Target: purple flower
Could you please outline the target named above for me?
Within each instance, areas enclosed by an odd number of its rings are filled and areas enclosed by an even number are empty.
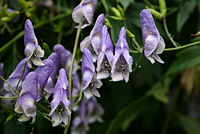
[[[142,29],[142,33],[144,45],[144,54],[149,61],[153,64],[155,63],[155,60],[161,63],[165,63],[164,62],[158,55],[158,54],[162,54],[164,49],[165,49],[165,43],[163,39],[160,35],[158,30],[154,22],[152,15],[150,11],[146,9],[143,9],[140,14],[140,18]]]
[[[89,36],[84,39],[80,44],[81,51],[83,51],[84,48],[86,48],[90,50],[92,54],[93,60],[95,62],[97,58],[98,53],[99,54],[101,46],[101,39],[102,29],[105,22],[104,14],[100,14],[97,19],[93,28]]]
[[[58,70],[58,57],[57,53],[53,52],[48,58],[48,59],[53,61],[52,70],[50,73],[49,77],[44,88],[44,92],[43,92],[46,99],[48,99],[53,92],[54,85],[54,81],[56,78],[56,74]]]
[[[96,67],[97,75],[97,79],[103,79],[108,78],[111,72],[111,68],[113,55],[113,45],[109,34],[106,26],[104,25],[102,32],[102,39],[101,37],[102,43],[101,50],[97,60],[97,69]]]
[[[120,81],[124,79],[126,83],[127,82],[129,81],[129,73],[133,71],[132,70],[133,59],[129,54],[129,47],[126,40],[126,29],[123,27],[122,27],[120,32],[119,39],[116,45],[115,50],[115,55],[113,56],[113,60],[111,72],[111,76],[113,81]]]
[[[47,83],[48,79],[49,78],[51,73],[53,70],[54,63],[51,59],[47,59],[42,62],[46,65],[37,67],[35,71],[38,76],[38,86],[39,90],[38,92],[37,101],[41,100],[42,96],[42,92],[44,88]]]
[[[44,64],[41,59],[43,56],[44,58],[44,50],[42,50],[42,49],[38,44],[37,38],[36,38],[33,27],[32,23],[28,18],[25,23],[24,32],[24,42],[25,48],[24,52],[26,56],[27,62],[29,67],[32,68],[32,66],[31,61],[34,65],[39,66],[43,66]]]
[[[26,60],[24,59],[22,60],[21,60],[7,80],[7,82],[9,82],[12,87],[16,88],[16,87],[18,83],[18,81],[19,81],[23,71],[25,64]],[[28,73],[30,69],[29,68],[26,64],[26,66],[25,71],[21,81],[18,86],[18,89],[21,90],[21,86],[22,82]],[[6,92],[9,92],[13,94],[13,95],[17,95],[16,94],[12,89],[7,83],[4,83],[4,90],[5,88]]]
[[[80,104],[78,108],[78,114],[74,119],[72,123],[72,134],[86,134],[89,129],[89,124],[97,121],[99,122],[103,122],[103,119],[101,117],[104,113],[104,111],[100,104],[98,104],[95,97],[92,97],[92,98],[88,100],[84,98]]]
[[[76,27],[78,28],[81,27],[79,28],[84,28],[92,24],[93,20],[94,13],[96,8],[97,0],[82,0],[80,4],[76,7],[74,9],[72,13],[72,17],[74,21],[75,22],[80,24]]]
[[[15,112],[23,114],[22,117],[19,118],[20,121],[26,121],[30,119],[31,117],[34,118],[36,117],[36,103],[38,91],[38,77],[36,73],[34,72],[30,72],[26,77],[22,84],[22,89],[20,93],[20,95],[15,105]]]
[[[70,104],[70,101],[69,101],[67,96],[68,92],[68,82],[65,70],[63,69],[62,68],[59,72],[59,76],[53,92],[53,101],[52,99],[50,106],[51,104],[51,110],[49,116],[51,116],[53,123],[52,125],[54,126],[58,126],[59,124],[63,122],[66,125],[68,125],[68,119],[71,114],[71,112],[69,108]]]
[[[54,46],[53,51],[57,53],[59,58],[59,63],[61,66],[61,68],[65,68],[66,72],[69,73],[70,66],[71,62],[72,56],[71,52],[65,49],[63,45],[58,44]],[[78,65],[76,61],[75,60],[73,70],[73,74],[77,71],[78,67]]]
[[[89,99],[94,95],[98,97],[100,97],[100,95],[97,89],[98,87],[99,89],[102,85],[102,82],[96,78],[95,67],[92,60],[92,55],[90,51],[86,48],[83,50],[82,65],[82,88],[83,92],[87,99]]]

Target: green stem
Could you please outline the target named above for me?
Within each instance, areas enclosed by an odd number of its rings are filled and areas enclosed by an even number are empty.
[[[136,48],[133,46],[135,49],[141,53],[142,51],[142,49],[139,44],[134,37],[133,39],[132,37],[132,40],[134,43],[136,47]]]
[[[17,99],[18,97],[19,96],[12,97],[8,97],[0,96],[0,99]]]
[[[165,51],[174,51],[178,50],[189,47],[197,45],[200,45],[200,41],[195,42],[191,43],[185,45],[176,47],[174,48],[167,48],[163,50]],[[140,53],[140,52],[132,50],[129,52],[134,53]]]
[[[2,77],[0,76],[1,81],[2,80],[11,87],[14,92],[19,96],[19,92],[6,80]]]
[[[132,72],[134,72],[138,67],[142,58],[143,54],[143,48],[142,51],[138,60],[138,62],[137,62],[135,67]]]
[[[24,75],[26,68],[27,63],[25,62],[22,73],[18,82],[15,89],[19,90],[18,89],[19,85]]]
[[[76,53],[79,41],[80,33],[81,33],[81,29],[80,27],[77,31],[76,36],[74,47],[72,56],[72,60],[70,65],[69,76],[69,101],[72,102],[72,90],[73,86],[72,79],[73,76],[72,76],[74,64]],[[66,126],[63,134],[67,134],[69,126],[70,126],[71,118],[71,116],[69,116],[68,123],[68,125]],[[70,111],[72,108],[72,106],[70,106]]]
[[[82,99],[83,93],[82,92],[82,88],[79,94],[79,97],[76,102],[72,105],[72,109],[77,106]]]
[[[200,41],[196,41],[198,42],[195,42],[181,46],[179,46],[175,48],[167,48],[163,50],[165,51],[172,51],[181,49],[192,46],[200,44]]]
[[[161,130],[161,134],[166,134],[167,132],[168,126],[169,128],[170,121],[172,117],[177,104],[178,98],[180,94],[181,88],[180,87],[176,90],[174,99],[173,103],[169,109],[168,113],[166,117],[163,125]]]
[[[166,18],[164,18],[163,21],[164,28],[166,33],[172,44],[176,47],[178,47],[178,46],[173,39],[173,38],[169,32],[166,21]]]
[[[49,19],[43,21],[39,23],[34,26],[34,29],[36,29],[45,25],[49,23],[57,20],[62,19],[70,15],[71,15],[71,11],[67,11],[69,12],[56,16],[55,16]],[[23,31],[19,32],[14,38],[11,38],[13,39],[9,41],[0,48],[0,53],[1,53],[13,44],[13,43],[24,35],[24,32]]]

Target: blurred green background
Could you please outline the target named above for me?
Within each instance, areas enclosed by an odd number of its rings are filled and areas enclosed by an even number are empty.
[[[104,86],[99,90],[102,97],[98,100],[105,110],[104,119],[104,123],[95,123],[90,126],[89,134],[182,134],[200,134],[200,66],[200,46],[195,46],[175,51],[164,52],[161,56],[166,63],[162,65],[158,63],[153,65],[143,56],[141,61],[138,64],[138,60],[141,54],[132,54],[135,63],[140,65],[131,75],[129,83],[121,82],[112,82],[108,80],[103,80]],[[28,1],[22,0],[0,0],[0,62],[4,63],[5,78],[7,78],[20,60],[24,57],[23,31],[24,23],[27,18],[31,19],[35,27],[35,32],[40,45],[46,50],[46,57],[50,54],[54,45],[59,43],[63,45],[72,52],[76,31],[75,24],[72,19],[71,14],[73,8],[79,4],[80,0],[32,0]],[[139,14],[141,10],[147,7],[152,8],[159,11],[159,0],[99,0],[95,14],[95,20],[100,13],[104,13],[112,26],[110,31],[113,43],[117,42],[119,31],[122,26],[126,25],[128,30],[135,34],[135,37],[141,46],[143,45],[142,41],[141,30],[139,19]],[[200,41],[200,36],[194,36],[200,29],[200,0],[166,0],[167,10],[166,20],[169,31],[177,44],[182,45],[197,41]],[[35,124],[25,123],[21,123],[17,121],[17,115],[13,112],[13,107],[6,108],[0,107],[0,134],[36,134],[53,133],[59,134],[64,132],[62,127],[53,128],[48,120],[38,116]],[[166,47],[170,48],[174,47],[170,41],[163,26],[163,19],[155,19],[156,24],[166,43]],[[122,8],[125,13],[125,18],[123,21],[113,19],[109,16],[114,16],[113,12],[109,9],[112,7],[117,7],[118,4]],[[81,35],[81,40],[88,36],[93,26],[91,26],[84,29]],[[81,59],[80,49],[76,56],[78,61]],[[7,8],[15,10],[15,13],[8,13]],[[131,50],[132,48],[130,38],[127,37]]]

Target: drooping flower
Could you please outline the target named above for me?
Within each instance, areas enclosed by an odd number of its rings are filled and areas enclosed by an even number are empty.
[[[97,75],[97,79],[103,79],[108,78],[111,72],[111,68],[113,55],[113,45],[109,34],[106,26],[104,25],[102,32],[102,36],[101,41],[102,39],[102,44],[101,48],[100,53],[97,59],[97,69],[96,67]]]
[[[44,58],[44,50],[42,50],[42,49],[38,44],[37,38],[36,38],[33,27],[32,23],[28,18],[25,23],[24,32],[24,43],[25,47],[24,54],[25,52],[27,62],[29,67],[32,68],[32,63],[37,66],[43,66],[44,64],[41,59],[43,56]]]
[[[101,41],[102,29],[104,25],[105,21],[105,19],[104,14],[100,14],[98,17],[92,30],[90,33],[90,35],[83,40],[80,44],[81,51],[83,51],[84,48],[86,48],[90,50],[92,54],[93,60],[95,62],[97,58],[98,53],[99,54],[101,46]]]
[[[149,61],[153,64],[155,63],[155,60],[159,62],[160,63],[164,63],[164,62],[158,55],[158,54],[162,54],[164,49],[165,49],[165,44],[164,40],[159,33],[159,32],[155,24],[154,20],[150,11],[146,9],[143,9],[140,14],[140,18],[142,29],[142,33],[144,45],[144,54]]]
[[[94,13],[96,8],[97,0],[82,0],[80,4],[76,7],[74,9],[72,13],[72,17],[74,21],[75,22],[79,24],[77,27],[78,28],[84,28],[92,24],[93,20]]]
[[[95,71],[95,67],[92,60],[92,55],[90,51],[86,48],[83,50],[82,65],[82,88],[83,92],[87,99],[89,99],[94,95],[98,97],[100,97],[100,95],[97,89],[98,87],[99,89],[102,85],[102,82],[101,81],[97,79]]]
[[[23,114],[19,119],[19,121],[26,121],[30,119],[31,118],[36,118],[36,105],[38,90],[38,77],[36,73],[37,72],[30,72],[26,77],[22,84],[22,89],[20,93],[19,97],[15,105],[15,112],[22,114]]]
[[[35,71],[38,77],[38,88],[39,90],[37,96],[38,94],[37,99],[38,102],[42,97],[42,93],[44,92],[42,92],[44,88],[47,83],[48,79],[49,78],[51,73],[53,70],[54,66],[54,62],[50,59],[47,59],[42,62],[46,65],[37,67]]]
[[[113,81],[120,81],[124,79],[126,83],[127,82],[129,81],[129,73],[133,71],[132,70],[133,59],[129,54],[129,47],[126,40],[126,30],[123,26],[120,31],[119,38],[115,48],[115,55],[113,57],[112,67],[111,72],[111,76]]]
[[[11,86],[15,88],[17,87],[17,83],[18,85],[18,90],[21,90],[21,86],[22,82],[28,73],[30,69],[28,69],[30,68],[26,65],[25,69],[24,74],[19,84],[18,83],[22,75],[24,68],[26,60],[24,59],[22,60],[21,60],[7,80],[8,84],[9,82]],[[4,83],[4,88],[7,93],[11,93],[12,95],[16,95],[16,94],[10,86],[6,83]]]
[[[67,94],[68,94],[68,82],[65,70],[63,69],[62,68],[59,72],[59,76],[53,92],[53,101],[52,99],[50,106],[51,104],[51,110],[49,116],[51,116],[51,117],[53,121],[53,126],[57,126],[63,122],[66,125],[68,125],[68,119],[71,114],[71,112],[69,108],[70,104],[70,100],[69,102]]]
[[[68,74],[69,72],[70,66],[71,64],[72,56],[71,52],[65,49],[63,45],[58,44],[54,46],[53,51],[57,53],[59,58],[59,63],[61,67],[62,68],[64,68]],[[75,74],[75,72],[76,72],[78,68],[78,65],[75,59],[73,70],[73,74]]]
[[[78,107],[78,114],[74,119],[72,123],[72,133],[70,134],[86,134],[89,129],[89,124],[93,123],[97,121],[101,123],[103,122],[102,116],[104,113],[104,111],[100,104],[98,104],[95,97],[92,97],[92,98],[88,100],[84,98],[81,102],[79,106]]]
[[[53,92],[54,85],[54,81],[56,77],[56,74],[58,70],[58,57],[57,53],[53,52],[48,58],[48,59],[53,61],[52,71],[51,71],[48,79],[44,88],[44,92],[43,93],[46,99],[48,99]]]

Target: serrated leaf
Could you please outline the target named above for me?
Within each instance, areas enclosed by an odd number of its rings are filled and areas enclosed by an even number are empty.
[[[179,10],[177,17],[177,22],[176,26],[177,28],[177,32],[180,33],[183,26],[188,19],[190,15],[194,10],[196,5],[196,0],[189,0],[183,4],[180,8],[180,12]]]
[[[139,100],[133,101],[127,106],[120,111],[117,115],[111,122],[106,132],[106,134],[117,134],[122,130],[126,130],[129,126],[132,121],[136,119],[141,112],[147,108],[147,104],[145,103],[149,103],[148,99],[144,98],[143,98]]]
[[[174,61],[168,70],[165,75],[167,76],[175,74],[183,71],[189,68],[197,65],[200,64],[200,47],[197,46],[195,47],[188,48],[179,52],[176,56],[177,56],[177,60]]]
[[[168,101],[168,94],[170,86],[171,80],[170,78],[167,78],[162,81],[157,82],[146,94],[148,96],[152,96],[157,100],[162,102],[165,103]]]
[[[178,118],[180,126],[188,133],[191,134],[200,134],[200,122],[198,121],[183,115],[179,114],[177,114],[176,117]]]

